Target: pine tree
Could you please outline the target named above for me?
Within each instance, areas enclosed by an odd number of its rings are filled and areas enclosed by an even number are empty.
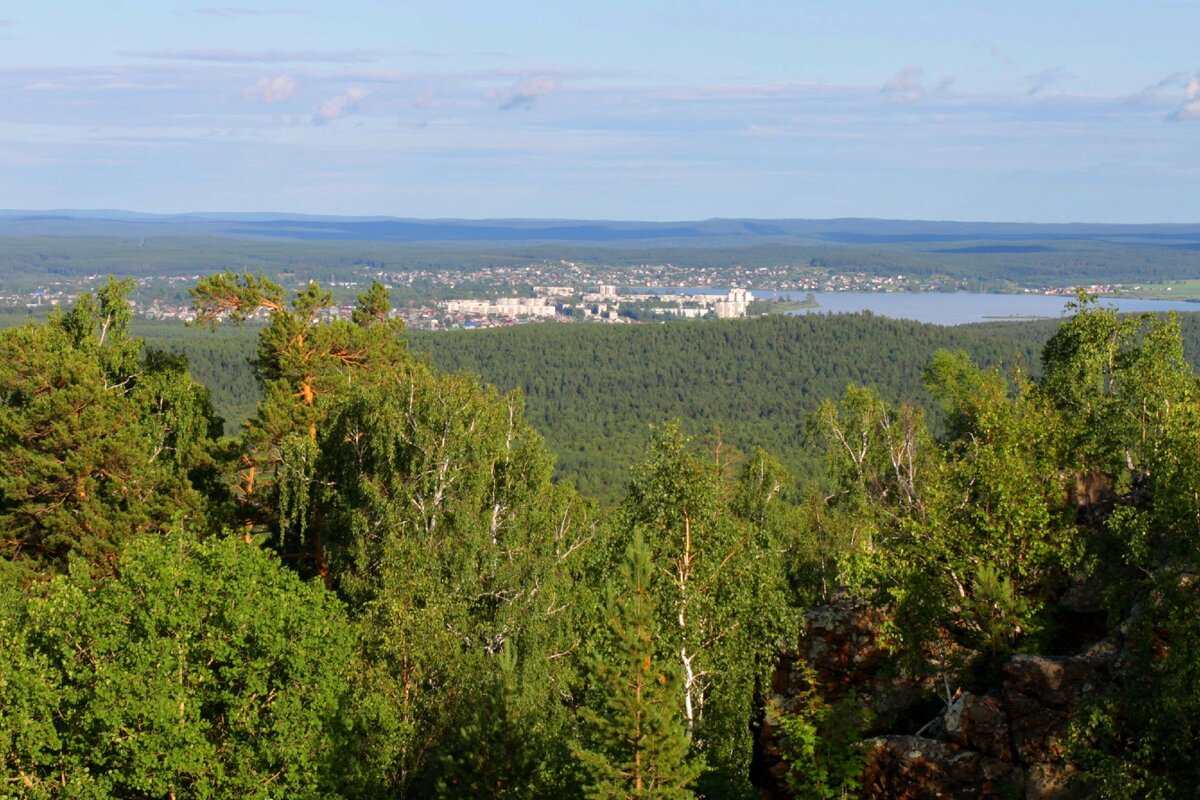
[[[165,532],[176,518],[203,527],[204,510],[198,489],[207,492],[215,437],[220,426],[205,390],[187,375],[185,361],[151,353],[141,357],[142,341],[130,335],[131,316],[125,296],[132,282],[110,280],[95,296],[86,292],[70,312],[55,312],[45,325],[29,324],[0,334],[0,540],[0,571],[15,570],[29,576],[65,568],[71,554],[84,558],[100,571],[112,568],[119,544],[137,532]]]
[[[656,660],[654,603],[650,585],[653,568],[649,549],[639,534],[627,552],[620,586],[610,588],[608,606],[608,652],[596,659],[593,670],[603,696],[599,710],[583,709],[580,716],[590,734],[589,747],[576,746],[576,756],[587,775],[586,796],[598,800],[625,798],[675,800],[694,796],[688,787],[702,773],[703,763],[688,757],[689,741],[675,705],[679,698],[678,676],[669,660]]]
[[[197,324],[212,327],[224,321],[240,322],[264,313],[269,322],[260,334],[254,373],[264,389],[264,398],[243,434],[242,474],[238,480],[247,535],[255,525],[266,526],[276,547],[310,563],[311,570],[331,584],[324,541],[308,528],[310,495],[317,455],[318,430],[325,418],[326,400],[360,382],[389,375],[391,370],[408,365],[402,322],[388,317],[390,306],[387,290],[377,282],[360,298],[351,323],[343,320],[324,322],[333,303],[332,294],[311,282],[286,303],[284,288],[261,275],[225,273],[205,277],[191,291]]]

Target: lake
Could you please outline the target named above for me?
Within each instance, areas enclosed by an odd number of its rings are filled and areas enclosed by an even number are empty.
[[[790,313],[851,313],[867,311],[883,316],[946,325],[956,325],[988,321],[1045,318],[1060,319],[1073,297],[1022,294],[957,293],[813,292],[818,308],[800,309]],[[1200,312],[1200,303],[1113,298],[1101,298],[1101,306],[1116,306],[1119,311],[1128,313],[1177,311],[1182,312]],[[782,293],[756,292],[756,296],[775,295],[802,301],[807,293],[801,292]]]
[[[919,293],[847,292],[811,292],[819,306],[787,312],[794,314],[817,313],[855,313],[867,311],[883,316],[951,326],[979,322],[1046,318],[1060,319],[1071,297],[1026,294],[954,293],[927,292]],[[1129,313],[1178,311],[1200,313],[1200,303],[1112,298],[1100,298],[1101,305],[1117,307],[1119,311]],[[759,299],[776,298],[802,301],[809,292],[786,292],[754,291],[753,295]],[[640,289],[666,293],[725,294],[727,289],[700,288]]]

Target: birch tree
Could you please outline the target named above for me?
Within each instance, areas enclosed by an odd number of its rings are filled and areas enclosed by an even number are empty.
[[[676,661],[681,676],[677,702],[680,718],[697,753],[704,756],[710,767],[698,785],[706,796],[735,796],[748,790],[752,704],[755,685],[763,679],[766,666],[786,634],[783,554],[775,551],[766,523],[767,509],[777,491],[770,476],[755,486],[749,479],[738,492],[718,455],[694,448],[675,423],[658,429],[645,460],[633,469],[628,495],[615,517],[617,524],[644,536],[655,565],[655,593],[660,623],[660,652]],[[747,515],[740,518],[735,509],[743,508]]]

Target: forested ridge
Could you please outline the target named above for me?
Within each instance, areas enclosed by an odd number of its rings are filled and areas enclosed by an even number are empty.
[[[1200,623],[1195,566],[1200,555],[1200,392],[1177,318],[1120,317],[1081,294],[1072,314],[1034,350],[991,328],[951,339],[943,329],[871,319],[785,320],[620,330],[528,328],[488,339],[446,338],[485,367],[521,352],[548,366],[591,361],[582,378],[506,393],[414,353],[379,283],[361,297],[351,321],[318,322],[333,297],[314,283],[291,295],[261,275],[222,273],[202,279],[191,293],[200,324],[223,329],[264,310],[270,322],[256,332],[252,374],[262,397],[236,438],[225,437],[209,391],[180,358],[137,339],[119,280],[45,321],[0,332],[0,795],[27,797],[291,797],[738,798],[755,796],[756,735],[768,717],[778,731],[785,789],[793,797],[879,796],[863,737],[921,720],[880,716],[854,698],[828,699],[815,672],[797,697],[766,707],[773,667],[800,635],[806,610],[848,596],[889,616],[882,658],[924,691],[913,713],[990,687],[999,661],[1016,652],[1071,656],[1080,643],[1061,617],[1058,598],[1083,585],[1095,587],[1110,631],[1124,647],[1120,679],[1067,710],[1070,738],[1057,758],[1080,790],[1102,797],[1193,797],[1200,788],[1200,763],[1191,752],[1200,713]],[[525,413],[526,401],[581,418],[587,375],[596,394],[626,395],[648,429],[609,508],[554,476],[551,451]],[[801,482],[769,450],[799,430],[822,464]],[[767,438],[750,425],[703,439],[669,417],[719,423],[722,411],[767,419]],[[773,396],[809,393],[799,408],[754,396],[761,363],[777,365]],[[858,356],[853,367],[818,361],[820,337]],[[816,386],[788,382],[806,364]],[[646,370],[617,378],[640,353]],[[695,385],[673,398],[659,386]]]

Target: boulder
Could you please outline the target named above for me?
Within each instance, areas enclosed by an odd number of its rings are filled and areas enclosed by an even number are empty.
[[[1018,654],[1011,657],[1004,665],[1000,701],[1006,711],[1015,759],[1024,765],[1061,763],[1066,754],[1067,738],[1071,715],[1081,700],[1112,682],[1116,659],[1115,648],[1089,655],[1070,657],[1049,657]]]

